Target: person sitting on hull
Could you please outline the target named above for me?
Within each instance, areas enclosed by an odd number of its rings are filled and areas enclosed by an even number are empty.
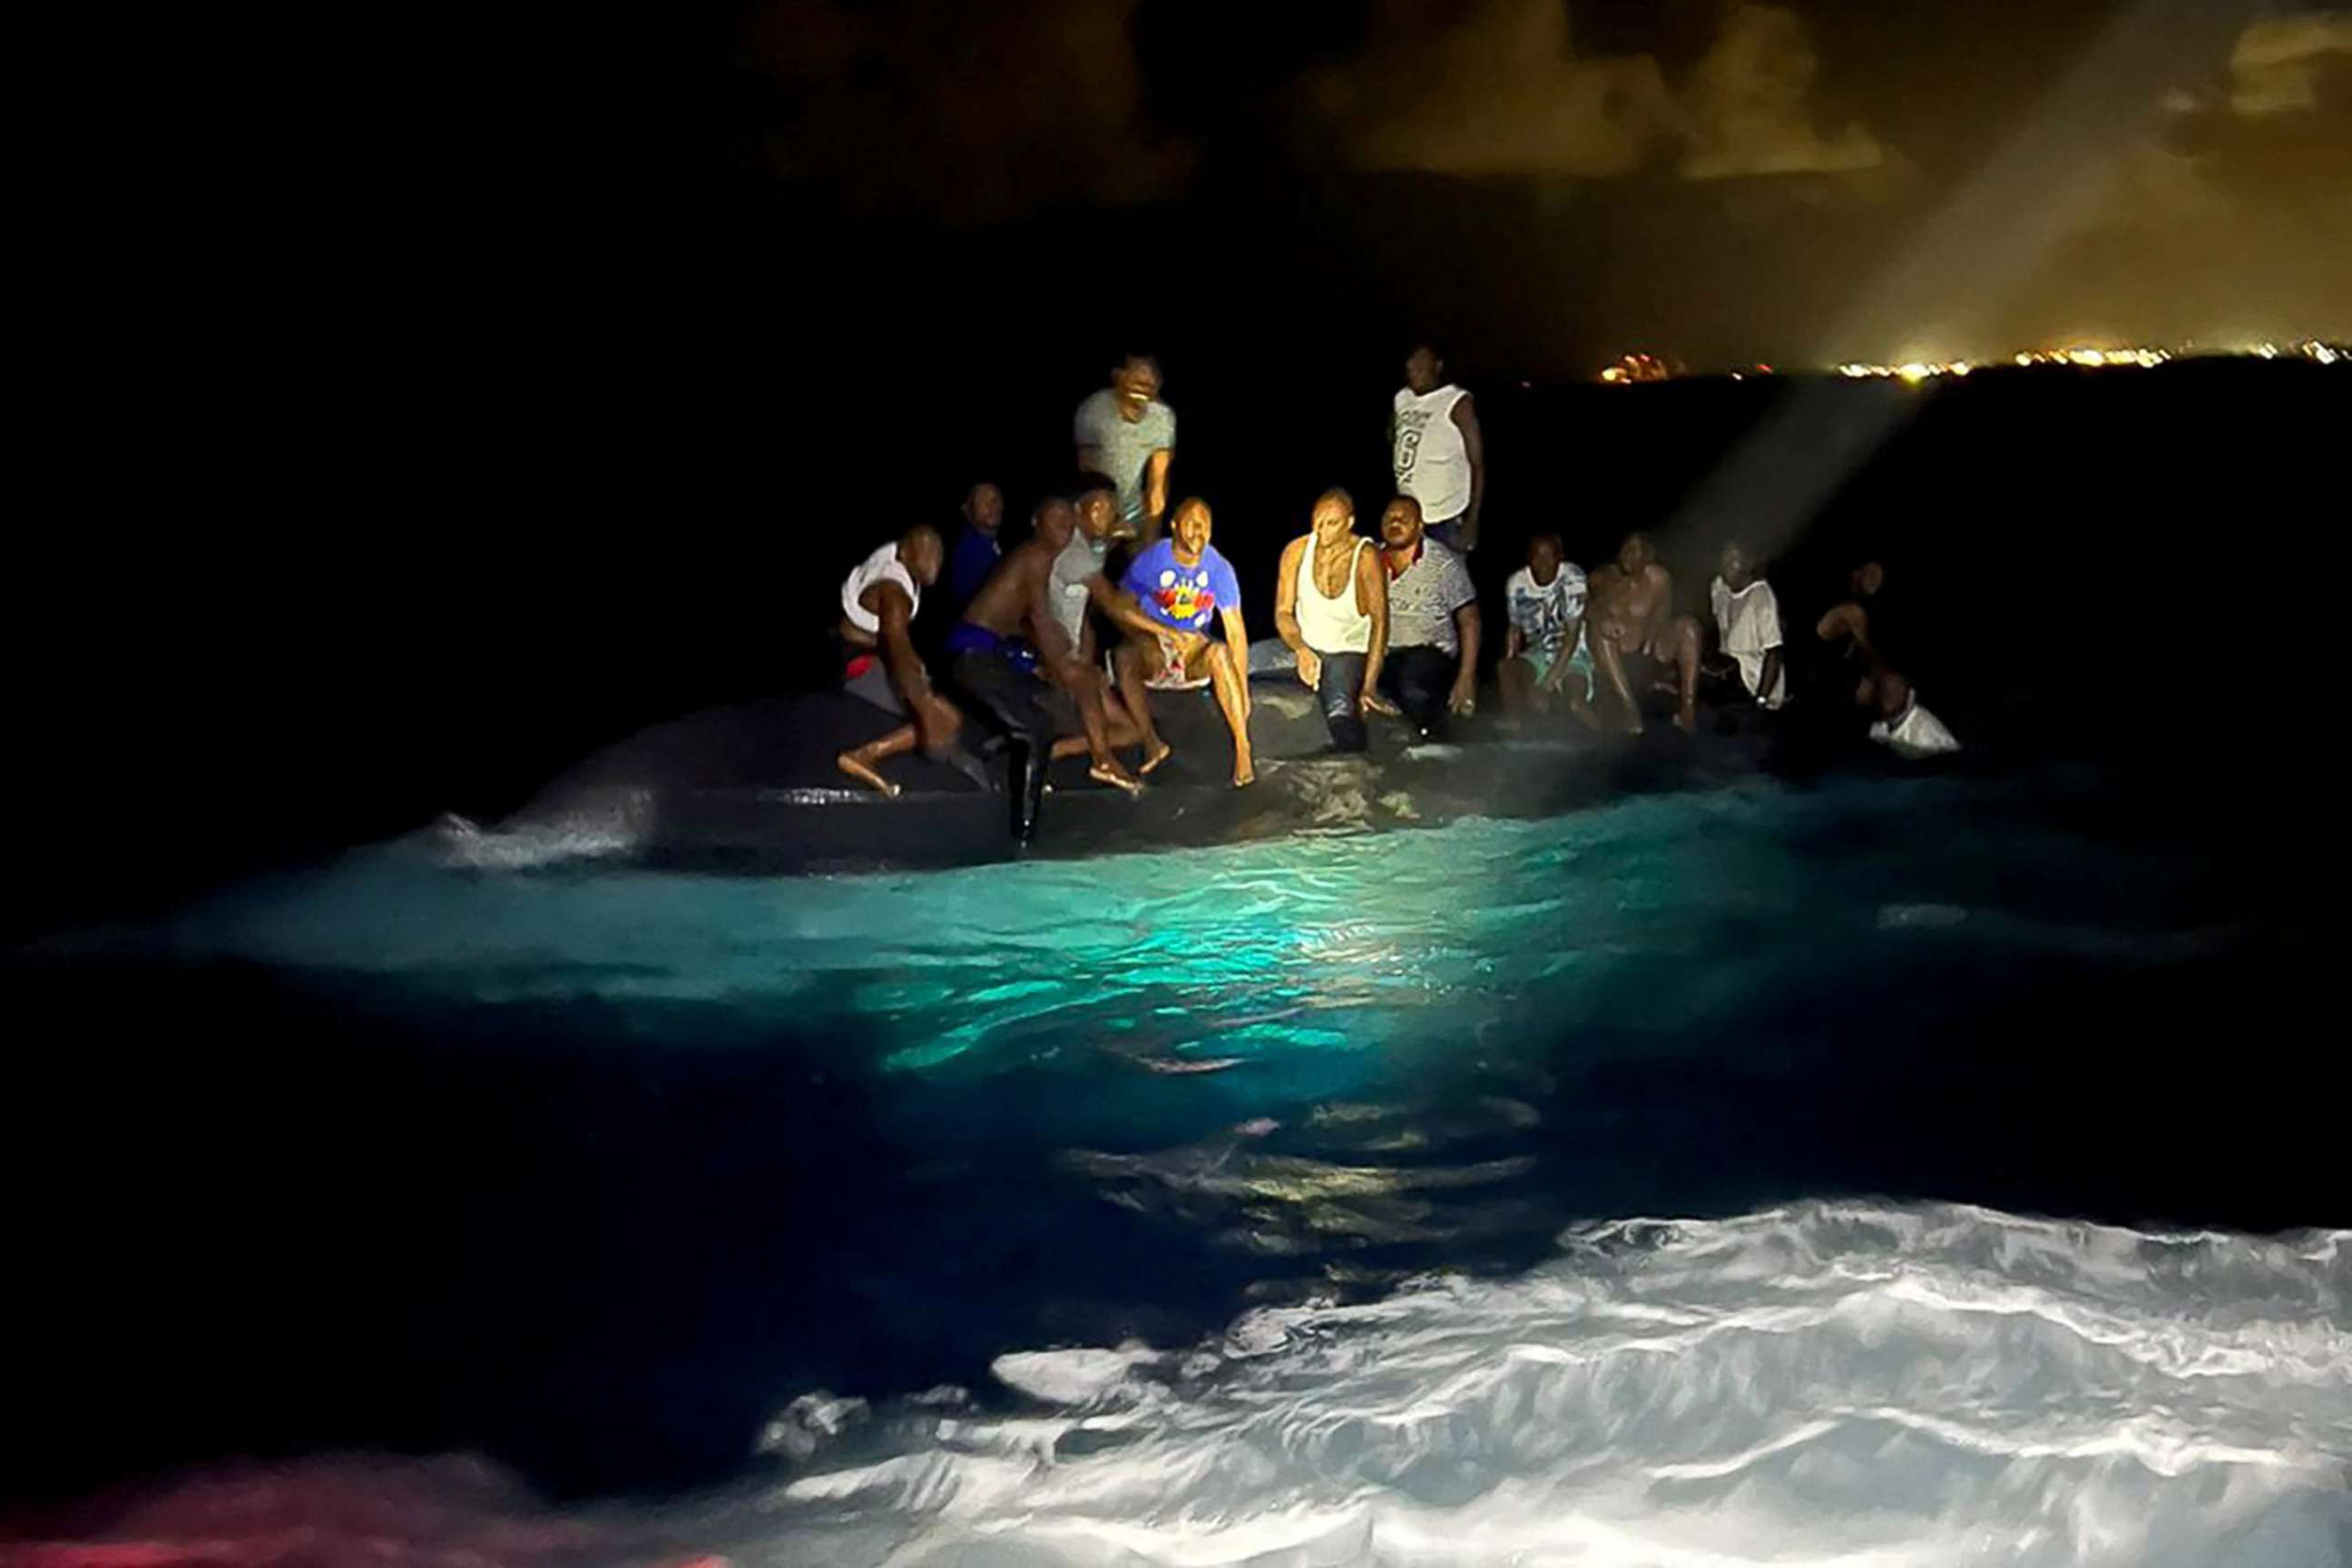
[[[1287,544],[1276,571],[1276,624],[1278,635],[1296,655],[1297,678],[1317,695],[1334,748],[1342,752],[1362,752],[1368,742],[1365,710],[1396,711],[1377,690],[1389,639],[1388,582],[1371,542],[1356,533],[1353,500],[1346,490],[1333,488],[1315,502],[1309,533]]]
[[[1423,740],[1443,739],[1449,715],[1468,716],[1475,711],[1475,686],[1482,628],[1475,588],[1460,553],[1425,532],[1420,502],[1401,496],[1390,501],[1381,518],[1382,556],[1389,603],[1389,647],[1378,687]]]
[[[1069,499],[1053,496],[1037,506],[1031,537],[1013,552],[989,578],[946,639],[949,684],[961,704],[1006,739],[1013,832],[1024,844],[1032,835],[1058,723],[1049,700],[1058,692],[1073,709],[1092,760],[1089,776],[1133,794],[1142,785],[1110,752],[1098,673],[1073,669],[1076,655],[1052,607],[1054,566],[1076,531],[1077,514]]]
[[[1768,710],[1778,710],[1787,698],[1780,614],[1773,589],[1759,573],[1743,542],[1735,541],[1726,543],[1719,559],[1718,574],[1710,585],[1710,606],[1717,629],[1717,647],[1733,662],[1746,696]]]
[[[1594,722],[1590,702],[1594,673],[1583,633],[1589,589],[1585,571],[1566,560],[1559,536],[1539,532],[1528,542],[1526,565],[1508,579],[1504,589],[1508,625],[1498,679],[1506,710],[1511,712],[1547,711],[1559,700],[1587,724]]]
[[[1884,568],[1874,561],[1857,568],[1850,579],[1854,596],[1826,612],[1815,627],[1818,639],[1837,647],[1858,667],[1853,691],[1854,702],[1873,715],[1868,736],[1906,760],[1921,760],[1958,752],[1961,744],[1950,730],[1921,704],[1908,679],[1890,664],[1885,653],[1883,626],[1873,626],[1872,604],[1884,585]]]
[[[950,554],[946,574],[951,611],[958,614],[967,605],[1002,559],[1003,550],[999,536],[1003,512],[1003,495],[997,485],[983,480],[971,486],[961,507],[962,523]]]
[[[1101,474],[1082,472],[1073,487],[1076,525],[1069,542],[1055,560],[1049,590],[1052,611],[1074,653],[1068,661],[1049,661],[1041,671],[1054,684],[1086,688],[1070,693],[1083,713],[1089,700],[1100,707],[1108,745],[1114,751],[1129,746],[1139,748],[1139,774],[1149,775],[1165,761],[1171,751],[1150,724],[1147,692],[1140,674],[1115,688],[1106,682],[1096,629],[1097,613],[1106,616],[1127,636],[1147,635],[1156,627],[1129,595],[1113,586],[1105,568],[1114,544],[1133,540],[1132,529],[1120,513],[1113,481]],[[1091,751],[1087,739],[1066,735],[1053,745],[1051,755],[1057,760]]]
[[[1169,753],[1152,721],[1147,692],[1155,672],[1187,683],[1207,679],[1233,738],[1233,786],[1242,788],[1254,782],[1255,771],[1249,730],[1248,645],[1237,578],[1229,563],[1212,544],[1213,512],[1205,501],[1194,497],[1179,503],[1172,515],[1170,536],[1142,550],[1130,563],[1121,584],[1157,629],[1150,636],[1132,636],[1115,653],[1124,700],[1140,729],[1147,759]]]
[[[1695,619],[1673,615],[1673,584],[1670,574],[1657,561],[1644,534],[1629,533],[1613,563],[1596,571],[1590,579],[1591,605],[1587,633],[1603,698],[1622,713],[1618,722],[1628,734],[1643,732],[1640,697],[1649,685],[1671,674],[1677,704],[1674,723],[1685,733],[1696,733],[1696,694],[1701,637]]]
[[[938,532],[926,525],[916,525],[898,540],[878,548],[851,572],[842,586],[836,633],[844,647],[843,692],[906,722],[867,744],[836,754],[838,770],[871,789],[895,798],[900,787],[878,772],[879,763],[920,746],[927,755],[942,760],[952,754],[962,717],[935,691],[911,637],[922,590],[938,581],[944,551]]]

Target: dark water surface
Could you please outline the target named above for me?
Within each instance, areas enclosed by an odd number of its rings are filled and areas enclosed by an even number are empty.
[[[2191,785],[2049,765],[2024,776],[1849,779],[1637,798],[1570,816],[909,875],[770,880],[587,867],[485,875],[398,843],[229,890],[159,926],[62,939],[19,955],[5,1179],[17,1195],[23,1342],[43,1349],[17,1418],[45,1438],[23,1480],[51,1496],[180,1461],[348,1448],[484,1452],[559,1496],[660,1491],[739,1475],[772,1416],[812,1389],[882,1398],[987,1383],[992,1358],[1032,1347],[1193,1342],[1254,1306],[1374,1300],[1432,1268],[1504,1278],[1549,1258],[1570,1223],[1638,1215],[1721,1215],[1842,1193],[1965,1201],[2020,1212],[2260,1231],[2343,1223],[2344,1054],[2320,1041],[2338,983],[2326,854],[2256,813],[2203,811]]]

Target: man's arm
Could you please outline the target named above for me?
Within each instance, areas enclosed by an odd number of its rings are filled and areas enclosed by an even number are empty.
[[[1472,395],[1466,393],[1454,405],[1451,416],[1461,433],[1471,472],[1471,491],[1468,508],[1464,515],[1462,544],[1465,550],[1475,547],[1477,541],[1486,479],[1486,468],[1483,443],[1483,432],[1476,415]]]
[[[1506,639],[1502,657],[1504,663],[1517,658],[1524,652],[1527,646],[1526,636],[1515,619],[1507,625]]]
[[[1135,595],[1112,585],[1104,574],[1097,573],[1088,577],[1086,584],[1090,604],[1123,630],[1132,635],[1156,638],[1165,628],[1143,612]]]
[[[1773,643],[1765,652],[1760,670],[1759,700],[1769,700],[1774,690],[1781,669],[1783,636],[1777,599],[1767,584],[1759,590],[1766,596],[1763,608],[1769,616]]]
[[[1297,570],[1300,552],[1309,542],[1301,538],[1286,547],[1278,565],[1275,613],[1275,622],[1277,637],[1295,652],[1307,650],[1296,612]]]
[[[1363,704],[1391,715],[1397,710],[1377,691],[1377,683],[1384,663],[1390,631],[1389,602],[1387,574],[1380,548],[1358,551],[1357,587],[1359,605],[1371,620],[1362,696]]]
[[[1664,634],[1672,618],[1673,589],[1671,575],[1663,567],[1653,565],[1649,569],[1654,591],[1641,645],[1645,650],[1655,646]]]
[[[1144,480],[1144,510],[1142,541],[1147,544],[1156,542],[1160,532],[1168,504],[1168,478],[1172,461],[1172,448],[1160,448],[1153,452],[1147,461]]]
[[[1475,710],[1475,692],[1482,634],[1482,618],[1479,606],[1474,598],[1456,608],[1454,616],[1460,647],[1459,667],[1449,700],[1449,708],[1454,711],[1465,714]]]
[[[1575,652],[1582,627],[1582,616],[1572,616],[1564,620],[1559,656],[1553,660],[1541,683],[1541,689],[1557,690],[1560,689]]]
[[[951,717],[933,693],[927,671],[912,642],[913,603],[898,583],[886,580],[871,588],[879,626],[879,652],[890,687],[917,728],[922,748],[933,756],[942,752],[952,740]]]

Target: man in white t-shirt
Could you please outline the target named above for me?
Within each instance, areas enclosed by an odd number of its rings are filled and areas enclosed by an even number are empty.
[[[1581,637],[1588,592],[1587,577],[1580,566],[1566,561],[1559,535],[1543,532],[1528,542],[1526,565],[1508,579],[1504,591],[1508,621],[1503,661],[1496,671],[1507,711],[1548,710],[1555,700],[1562,700],[1570,710],[1591,723],[1591,662]]]
[[[1393,475],[1398,494],[1418,502],[1427,534],[1454,551],[1465,553],[1475,547],[1486,485],[1486,464],[1481,430],[1471,394],[1444,379],[1444,361],[1434,347],[1424,342],[1413,348],[1405,363],[1405,385],[1395,394],[1389,429]]]
[[[1732,541],[1721,552],[1718,574],[1710,586],[1710,600],[1720,651],[1735,663],[1744,689],[1761,706],[1777,710],[1786,699],[1782,628],[1776,596],[1770,585],[1758,574],[1743,544]]]

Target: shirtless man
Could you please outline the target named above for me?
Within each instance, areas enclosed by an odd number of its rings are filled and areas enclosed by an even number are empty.
[[[887,796],[898,796],[900,787],[878,773],[877,764],[918,747],[936,760],[949,756],[961,726],[961,715],[935,692],[910,636],[921,590],[937,582],[944,552],[937,531],[918,524],[897,541],[874,552],[845,579],[835,632],[843,647],[844,692],[906,721],[868,744],[836,754],[839,771]]]
[[[1637,689],[1648,684],[1662,665],[1673,667],[1679,706],[1673,722],[1686,734],[1696,732],[1696,689],[1702,638],[1695,619],[1672,614],[1673,584],[1643,534],[1629,534],[1613,563],[1591,574],[1589,642],[1603,693],[1623,707],[1625,731],[1636,735],[1643,731]]]
[[[1056,497],[1043,501],[1034,512],[1033,536],[1005,558],[985,583],[945,642],[949,677],[960,701],[1008,738],[1013,832],[1024,844],[1031,837],[1057,724],[1047,705],[1048,676],[1076,708],[1091,763],[1089,777],[1136,795],[1141,782],[1111,754],[1104,709],[1102,676],[1083,667],[1053,605],[1054,566],[1077,530],[1076,510],[1068,500]]]

